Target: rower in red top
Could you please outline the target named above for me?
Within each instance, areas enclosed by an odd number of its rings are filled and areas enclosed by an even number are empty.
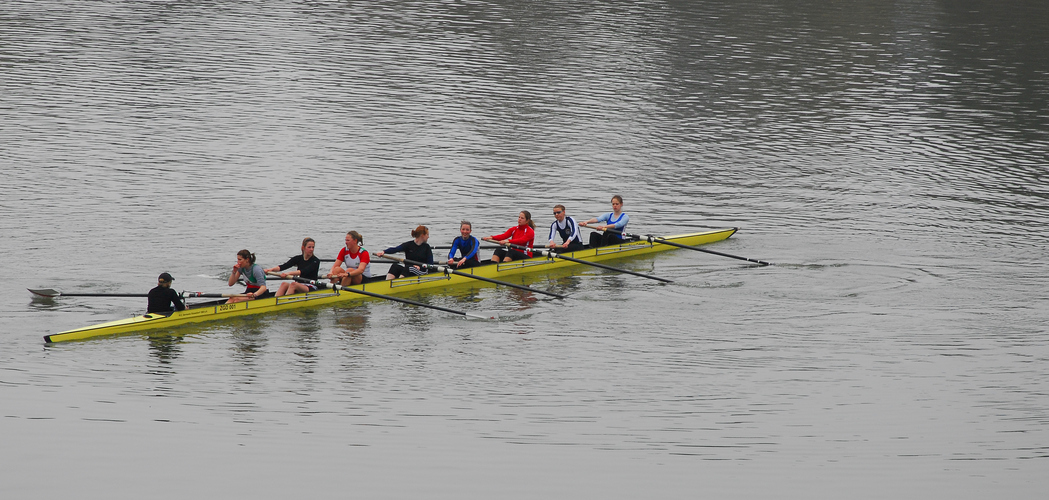
[[[535,225],[531,218],[530,212],[526,211],[520,211],[518,218],[518,225],[509,229],[505,232],[499,235],[489,236],[481,239],[492,242],[502,245],[511,244],[532,248],[535,235],[534,229]],[[510,248],[500,248],[494,251],[492,261],[497,263],[530,258],[532,255],[530,251],[526,251]]]
[[[333,283],[338,283],[344,286],[356,285],[362,283],[364,279],[372,276],[370,268],[370,255],[363,247],[363,236],[355,231],[349,231],[345,238],[345,246],[340,252],[327,277],[332,279]],[[344,263],[347,269],[341,268]]]

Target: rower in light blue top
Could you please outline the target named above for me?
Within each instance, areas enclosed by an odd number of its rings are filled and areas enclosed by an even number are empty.
[[[592,248],[623,243],[624,241],[621,235],[629,221],[629,216],[621,212],[623,204],[623,198],[619,195],[614,195],[611,200],[612,207],[613,211],[597,218],[593,218],[578,224],[581,226],[603,231],[601,234],[593,233],[590,235],[589,246]],[[606,224],[590,226],[593,223],[604,223]],[[612,228],[615,232],[605,230]]]

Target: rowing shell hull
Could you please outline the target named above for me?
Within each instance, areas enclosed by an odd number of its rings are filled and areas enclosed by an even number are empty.
[[[44,336],[45,342],[52,343],[76,340],[163,328],[249,315],[254,315],[305,307],[347,303],[355,301],[376,300],[361,294],[328,289],[319,291],[227,304],[217,304],[191,308],[169,314],[147,314]],[[478,285],[480,281],[468,277],[436,272],[427,275],[366,283],[352,287],[361,290],[384,295],[400,295],[464,284]],[[527,274],[540,273],[560,268],[586,266],[568,260],[543,257],[535,257],[530,259],[464,269],[460,272],[495,279]],[[636,241],[612,246],[589,249],[563,254],[576,259],[592,262],[629,258],[677,248],[657,242]],[[737,228],[725,229],[664,237],[671,242],[693,246],[725,240],[736,232]]]

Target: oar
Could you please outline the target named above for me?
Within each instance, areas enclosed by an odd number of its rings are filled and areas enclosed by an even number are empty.
[[[413,265],[423,266],[430,270],[436,270],[448,274],[453,274],[491,283],[548,295],[565,300],[566,296],[551,292],[535,289],[525,285],[521,285],[479,276],[463,272],[453,269],[449,266],[428,264],[407,259],[384,255],[379,257],[381,258]]]
[[[28,289],[32,294],[44,297],[52,298],[62,296],[93,297],[148,297],[148,294],[138,293],[134,294],[120,293],[68,293],[62,292],[52,289]],[[245,297],[249,294],[222,294],[185,291],[178,295],[182,297],[197,297],[212,298],[235,297]]]
[[[496,245],[481,245],[478,249],[491,250],[501,248],[500,246]],[[432,249],[435,250],[448,250],[452,248],[451,246],[433,246]],[[336,259],[330,258],[321,258],[320,261],[323,262],[335,262]]]
[[[215,298],[242,297],[248,297],[252,295],[250,294],[241,293],[231,294],[205,293],[201,292],[185,292],[185,291],[180,294],[183,298],[190,297]],[[265,294],[261,297],[266,298]]]
[[[280,276],[280,272],[267,272],[266,274],[268,278],[266,279],[279,280],[293,280],[295,276],[291,276],[283,277]]]
[[[715,251],[693,246],[676,243],[661,237],[650,235],[633,235],[620,231],[612,229],[606,229],[606,231],[620,234],[624,239],[643,239],[651,243],[657,241],[660,243],[675,247],[689,249],[711,254],[747,261],[759,264],[763,266],[769,266],[773,263]],[[594,228],[590,229],[599,230]]]
[[[577,263],[601,268],[614,271],[633,275],[663,282],[670,283],[674,281],[672,280],[637,272],[588,261],[577,259],[559,254],[550,250],[531,248],[519,245],[507,243],[505,246],[525,251],[531,251],[545,256],[562,259]]]
[[[420,307],[424,307],[446,312],[483,320],[496,319],[493,317],[488,317],[466,312],[451,309],[410,300],[366,291],[331,283],[332,288],[339,290],[348,291],[372,297],[390,300]],[[321,285],[315,280],[309,280],[296,277],[295,280],[301,283],[316,285]]]
[[[478,249],[486,249],[488,250],[502,248],[497,245],[481,245]],[[432,248],[435,250],[448,250],[452,248],[451,246],[433,246]]]

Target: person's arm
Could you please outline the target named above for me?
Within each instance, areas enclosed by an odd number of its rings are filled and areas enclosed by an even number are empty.
[[[502,242],[507,239],[512,235],[513,231],[516,227],[516,226],[509,229],[505,232],[499,235],[494,235],[487,238],[488,240],[498,242]]]
[[[346,249],[344,247],[339,253],[332,267],[329,272],[327,277],[330,278],[337,275],[342,273],[336,273],[341,270],[341,267],[344,263],[346,253]]]
[[[375,254],[380,257],[388,253],[397,253],[405,251],[405,245],[410,242],[406,242],[393,247],[380,251]],[[414,240],[411,241],[414,242]]]
[[[515,245],[528,246],[530,242],[535,241],[535,231],[530,227],[526,225],[525,227],[525,231],[519,231],[515,233],[511,239],[510,237],[510,243]]]
[[[580,223],[579,224],[585,227],[589,224],[593,223],[598,222],[598,219],[596,218],[592,218],[588,220]]]
[[[303,259],[302,255],[298,255],[291,258],[285,263],[278,267],[281,272],[280,277],[284,278],[290,276],[297,276],[301,274],[301,269],[306,263],[305,259]],[[286,270],[294,266],[297,270],[291,271]]]
[[[461,237],[457,237],[453,240],[448,256],[448,262],[450,263],[454,260],[454,256],[459,247],[459,246],[462,241]]]
[[[181,311],[187,309],[183,302],[179,293],[172,289],[168,289],[170,293],[171,299],[172,304],[173,304],[176,311]]]
[[[343,262],[341,259],[337,259],[334,263],[328,274],[329,277],[336,275],[336,271],[341,268]]]
[[[228,280],[228,286],[232,286],[236,283],[240,276],[240,268],[235,265],[231,274]]]
[[[603,215],[596,220],[596,222],[600,223],[604,222],[605,224],[597,228],[603,230],[608,228],[613,225],[606,223],[610,221],[612,214],[611,212]]]

